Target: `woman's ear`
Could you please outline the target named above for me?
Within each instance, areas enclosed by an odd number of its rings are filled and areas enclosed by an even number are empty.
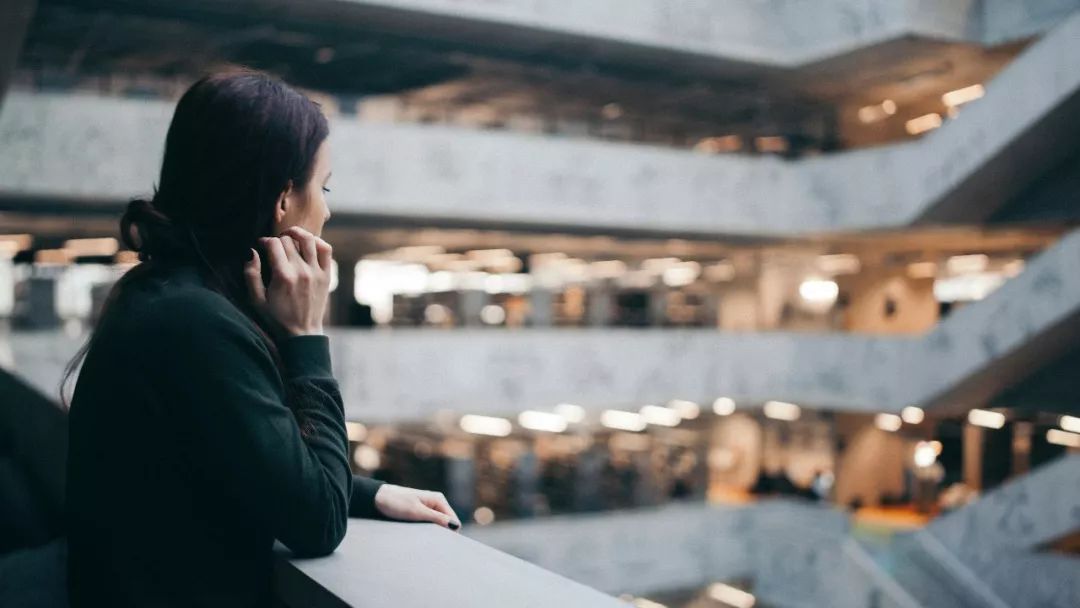
[[[274,213],[274,220],[276,225],[282,225],[283,221],[289,210],[290,205],[293,203],[292,199],[292,195],[294,191],[292,180],[288,180],[285,188],[280,195],[276,203]]]

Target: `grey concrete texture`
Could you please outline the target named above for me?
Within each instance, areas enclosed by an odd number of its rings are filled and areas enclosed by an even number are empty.
[[[926,529],[979,577],[989,582],[1011,606],[1080,606],[1080,558],[1043,551],[1046,546],[1080,531],[1080,453],[1072,453],[990,491],[973,504],[936,520]],[[1073,575],[1061,580],[1058,575],[1068,571]],[[1070,598],[1073,603],[1057,603],[1063,598]],[[1071,580],[1070,585],[1062,585],[1063,580]]]
[[[874,336],[844,333],[722,332],[717,330],[563,329],[454,329],[330,330],[333,362],[349,418],[366,421],[389,421],[425,418],[443,410],[505,415],[570,401],[594,410],[610,407],[637,407],[676,398],[698,400],[706,407],[717,397],[728,396],[744,403],[780,399],[810,407],[864,412],[899,411],[906,406],[964,408],[982,406],[997,392],[1045,365],[1076,342],[1055,338],[1074,335],[1080,320],[1080,233],[1078,229],[1029,262],[1026,269],[984,300],[958,310],[921,337]],[[0,340],[0,361],[46,393],[54,396],[64,365],[81,343],[58,331],[15,332]]]
[[[986,44],[999,43],[1039,32],[1080,6],[1076,0],[994,0],[986,3],[975,0],[770,0],[592,0],[585,2],[570,0],[349,0],[345,3],[361,9],[391,9],[417,18],[460,19],[459,30],[475,32],[512,27],[548,34],[556,40],[569,36],[589,41],[592,46],[614,43],[703,56],[714,59],[783,67],[796,67],[901,37],[918,37]],[[308,12],[330,19],[342,3],[325,2],[307,7]]]
[[[1075,148],[1075,111],[1080,99],[1080,14],[1065,21],[1022,54],[987,85],[987,96],[964,107],[959,117],[917,141],[790,162],[770,157],[712,156],[649,146],[557,137],[487,132],[442,126],[372,124],[349,119],[334,120],[335,190],[331,205],[335,213],[465,222],[645,230],[657,233],[737,234],[787,236],[834,231],[901,227],[939,215],[950,220],[979,221]],[[0,194],[119,204],[131,197],[149,194],[157,175],[172,102],[94,97],[90,95],[12,92],[0,116]]]
[[[539,520],[498,523],[486,527],[466,526],[465,533],[482,542],[609,593],[628,593],[646,596],[659,591],[700,588],[714,582],[752,580],[757,603],[782,606],[829,606],[835,608],[865,608],[875,596],[880,607],[919,608],[865,553],[850,547],[850,518],[841,511],[805,502],[767,500],[744,505],[677,504],[656,508],[598,514],[550,517]]]
[[[465,533],[480,541],[610,593],[645,594],[665,590],[700,587],[716,581],[753,580],[758,601],[772,605],[853,608],[880,606],[915,608],[922,606],[852,536],[848,513],[806,502],[766,500],[742,505],[675,504],[657,508],[591,515],[566,516],[466,527]],[[1077,558],[1041,552],[1042,535],[1017,533],[1024,525],[1061,535],[1080,528],[1080,454],[1067,455],[988,494],[972,504],[940,518],[915,535],[941,538],[943,554],[922,556],[942,570],[924,585],[945,584],[959,592],[969,584],[982,596],[1013,607],[1071,608],[1080,595]],[[1036,521],[1044,515],[1053,523],[1045,525]],[[1026,497],[1017,503],[1015,497],[1022,488]]]
[[[282,554],[275,571],[275,593],[288,606],[310,608],[352,606],[368,608],[397,608],[405,606],[438,606],[448,608],[470,608],[499,607],[544,608],[555,605],[570,608],[617,608],[626,604],[593,589],[433,524],[416,524],[350,519],[346,538],[333,554],[323,558],[287,560],[287,554]]]

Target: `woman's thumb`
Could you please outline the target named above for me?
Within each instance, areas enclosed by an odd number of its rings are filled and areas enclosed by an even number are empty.
[[[254,303],[259,304],[264,303],[266,298],[265,291],[265,287],[262,280],[260,256],[255,249],[251,249],[251,259],[245,263],[244,272],[250,295]]]

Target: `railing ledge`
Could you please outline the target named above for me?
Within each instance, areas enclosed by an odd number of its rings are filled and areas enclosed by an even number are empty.
[[[295,559],[279,544],[275,557],[274,593],[281,605],[296,608],[314,608],[354,606],[373,608],[437,605],[444,608],[561,607],[617,608],[626,606],[612,597],[451,531],[429,524],[415,524],[350,519],[346,537],[334,553],[323,558]]]

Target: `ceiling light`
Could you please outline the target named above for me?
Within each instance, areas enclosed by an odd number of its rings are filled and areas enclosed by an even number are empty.
[[[670,408],[653,405],[644,405],[640,411],[640,415],[646,423],[661,426],[672,427],[676,426],[681,422],[682,418],[676,410]]]
[[[780,401],[769,401],[764,404],[763,409],[765,416],[772,419],[788,421],[793,421],[799,419],[801,412],[799,406],[794,404]]]
[[[1080,417],[1077,417],[1068,415],[1064,415],[1059,418],[1059,424],[1063,430],[1075,433],[1080,433]]]
[[[532,430],[558,433],[566,430],[567,426],[567,421],[564,417],[557,413],[530,410],[521,413],[518,418],[518,423],[524,428]]]
[[[910,120],[905,123],[906,131],[911,135],[917,135],[939,128],[942,124],[942,119],[940,115],[936,113],[930,113]]]
[[[942,96],[942,101],[946,106],[953,107],[962,105],[978,99],[984,96],[985,92],[983,85],[979,84],[975,84],[970,86],[948,92]]]
[[[1047,442],[1056,445],[1075,448],[1080,448],[1080,434],[1068,432],[1058,429],[1051,429],[1047,431],[1046,438]]]
[[[901,417],[903,421],[909,424],[919,424],[923,421],[925,416],[924,412],[921,408],[914,406],[904,407],[901,413]]]
[[[617,410],[605,410],[601,415],[600,421],[603,426],[614,429],[630,431],[640,431],[646,429],[646,422],[639,413]]]
[[[888,432],[894,432],[899,430],[903,425],[901,417],[894,414],[880,413],[875,416],[875,426],[881,430]]]
[[[986,410],[978,409],[972,409],[968,415],[968,422],[977,426],[993,429],[999,429],[1003,427],[1006,419],[1003,413]]]
[[[555,412],[564,418],[568,423],[580,423],[585,419],[586,411],[582,406],[566,403],[562,403],[555,406]]]
[[[736,404],[733,399],[726,397],[719,397],[713,403],[713,410],[716,415],[725,416],[732,414],[736,409]]]
[[[501,418],[476,415],[466,415],[461,418],[459,424],[461,429],[469,433],[483,435],[502,437],[507,436],[512,432],[512,423],[508,420]]]
[[[672,400],[667,404],[669,408],[673,409],[684,419],[696,419],[700,414],[700,406],[694,402],[686,400]]]

